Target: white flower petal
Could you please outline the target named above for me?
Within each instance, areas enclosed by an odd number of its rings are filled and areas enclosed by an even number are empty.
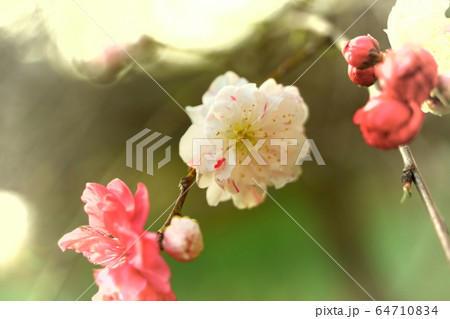
[[[304,125],[308,115],[308,109],[296,87],[285,87],[270,79],[258,88],[255,84],[246,82],[233,73],[228,73],[217,78],[211,86],[210,91],[204,97],[204,104],[196,114],[203,117],[200,126],[188,130],[180,143],[180,150],[183,160],[192,167],[192,137],[204,136],[212,141],[223,142],[217,150],[213,147],[202,148],[202,155],[210,151],[212,160],[207,161],[202,158],[200,165],[196,166],[199,178],[199,186],[207,189],[207,202],[214,207],[220,202],[232,198],[236,208],[251,208],[261,203],[265,197],[265,192],[257,185],[280,187],[297,179],[301,172],[300,166],[296,165],[296,161],[305,140]],[[279,144],[271,144],[274,140],[288,142],[283,150]]]
[[[187,131],[182,137],[179,144],[179,152],[180,156],[187,165],[193,167],[193,140],[200,138],[205,138],[204,133],[203,127],[195,124],[192,124]]]
[[[239,77],[237,74],[232,71],[228,71],[223,75],[218,76],[212,83],[207,91],[202,98],[202,103],[209,106],[213,102],[214,98],[223,87],[230,85],[236,86],[240,86],[249,82],[244,78]]]
[[[237,194],[232,195],[233,204],[240,209],[246,209],[252,208],[257,206],[264,201],[266,193],[257,185],[253,186],[247,186],[241,189],[241,191]]]
[[[388,38],[393,49],[398,49],[408,42],[414,42],[419,44],[433,55],[439,66],[439,73],[450,71],[450,62],[448,50],[450,43],[450,19],[445,17],[445,13],[449,6],[449,0],[397,0],[388,18],[387,29]]]
[[[214,184],[214,172],[209,172],[207,173],[201,175],[197,173],[198,181],[197,183],[200,188],[205,188],[209,187],[213,182]]]
[[[198,105],[200,106],[191,107],[193,106],[187,106],[185,109],[186,112],[191,119],[192,122],[198,124],[204,123],[207,114],[209,109],[207,106],[203,105]]]
[[[210,206],[217,206],[221,201],[225,201],[231,198],[231,194],[227,192],[219,186],[214,182],[208,188],[206,192],[207,201]]]

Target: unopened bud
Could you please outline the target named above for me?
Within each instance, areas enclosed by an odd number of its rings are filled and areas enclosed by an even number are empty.
[[[173,217],[169,226],[165,229],[162,244],[164,250],[174,258],[182,262],[188,262],[192,261],[198,257],[202,251],[204,247],[202,234],[199,225],[197,221],[188,217]]]
[[[408,104],[402,101],[398,101],[383,93],[383,94],[370,98],[367,104],[356,112],[353,119],[354,123],[360,126],[360,129],[367,144],[373,147],[385,150],[391,149],[408,143],[417,135],[421,128],[424,118],[424,114],[418,105]]]
[[[364,69],[371,67],[382,60],[382,55],[380,51],[380,47],[378,41],[368,34],[367,36],[359,36],[347,42],[342,52],[347,63],[355,68]]]
[[[375,72],[374,67],[372,67],[365,69],[359,69],[350,65],[348,67],[348,75],[351,81],[358,85],[368,87],[372,85],[376,80]]]

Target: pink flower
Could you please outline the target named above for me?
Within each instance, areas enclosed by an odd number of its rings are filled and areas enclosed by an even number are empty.
[[[389,96],[383,94],[378,96],[371,98],[367,104],[356,112],[353,120],[355,124],[359,125],[364,138],[368,145],[385,150],[400,146],[408,143],[417,135],[423,123],[424,115],[419,106],[413,104],[409,105],[404,102],[393,99]]]
[[[376,63],[380,62],[382,58],[380,52],[380,47],[378,41],[368,34],[367,36],[359,36],[347,42],[342,52],[347,63],[355,68],[364,69],[374,66]]]
[[[408,45],[396,51],[393,51],[386,55],[384,62],[375,66],[375,73],[379,80],[379,83],[384,93],[388,94],[393,98],[404,101],[416,103],[420,105],[428,99],[431,91],[438,83],[438,67],[436,62],[433,57],[429,52],[418,46],[412,45]]]
[[[191,219],[187,217],[174,217],[171,221],[170,225],[165,229],[162,244],[164,250],[174,258],[182,262],[188,262],[192,261],[198,257],[202,251],[204,247],[202,234],[199,226],[196,220]]]
[[[350,65],[348,67],[348,75],[351,81],[358,85],[367,87],[372,85],[376,80],[375,71],[374,72],[374,67],[370,67],[366,69],[359,69]]]
[[[99,286],[99,292],[91,299],[96,300],[175,300],[176,298],[171,288],[170,281],[170,270],[160,253],[158,235],[143,230],[149,208],[148,193],[146,187],[142,184],[138,184],[138,188],[134,196],[126,185],[120,179],[115,179],[105,187],[98,184],[88,183],[82,197],[82,201],[86,203],[85,210],[89,217],[89,226],[82,226],[65,235],[59,240],[58,245],[62,250],[71,249],[83,254],[92,264],[104,265],[105,269],[95,269],[94,274],[96,282]]]

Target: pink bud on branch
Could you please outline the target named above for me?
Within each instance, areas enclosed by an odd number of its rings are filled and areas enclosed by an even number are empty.
[[[164,230],[164,234],[162,242],[162,246],[165,251],[174,258],[182,262],[188,262],[192,261],[198,257],[204,248],[203,237],[199,225],[197,221],[188,217],[180,217],[177,216],[173,217],[169,226]]]

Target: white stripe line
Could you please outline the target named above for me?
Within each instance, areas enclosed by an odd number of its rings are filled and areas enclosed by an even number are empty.
[[[349,26],[338,38],[335,39],[335,40],[318,58],[314,60],[310,66],[288,87],[277,99],[277,100],[281,99],[287,91],[299,81],[321,58],[340,40],[350,28],[354,26],[373,6],[380,0],[376,0]],[[258,118],[250,125],[253,126],[257,121],[261,120],[262,116],[272,107],[276,104],[272,103],[266,110],[263,114],[259,115]]]
[[[269,197],[291,218],[303,231],[318,247],[322,249],[322,251],[326,253],[341,269],[362,291],[374,301],[376,301],[372,296],[372,295],[368,293],[366,289],[363,288],[361,284],[342,267],[319,243],[312,235],[293,218],[276,200],[268,193],[264,187],[262,187],[253,177],[253,180],[267,195]]]
[[[176,99],[169,93],[164,88],[138,61],[120,44],[112,37],[94,17],[82,6],[75,0],[70,0],[79,7],[97,26],[116,44],[134,63],[149,77],[163,90],[168,97],[174,101],[179,108],[183,110],[184,113],[188,115],[188,116],[194,124],[195,120],[189,116],[189,115],[186,111]]]

